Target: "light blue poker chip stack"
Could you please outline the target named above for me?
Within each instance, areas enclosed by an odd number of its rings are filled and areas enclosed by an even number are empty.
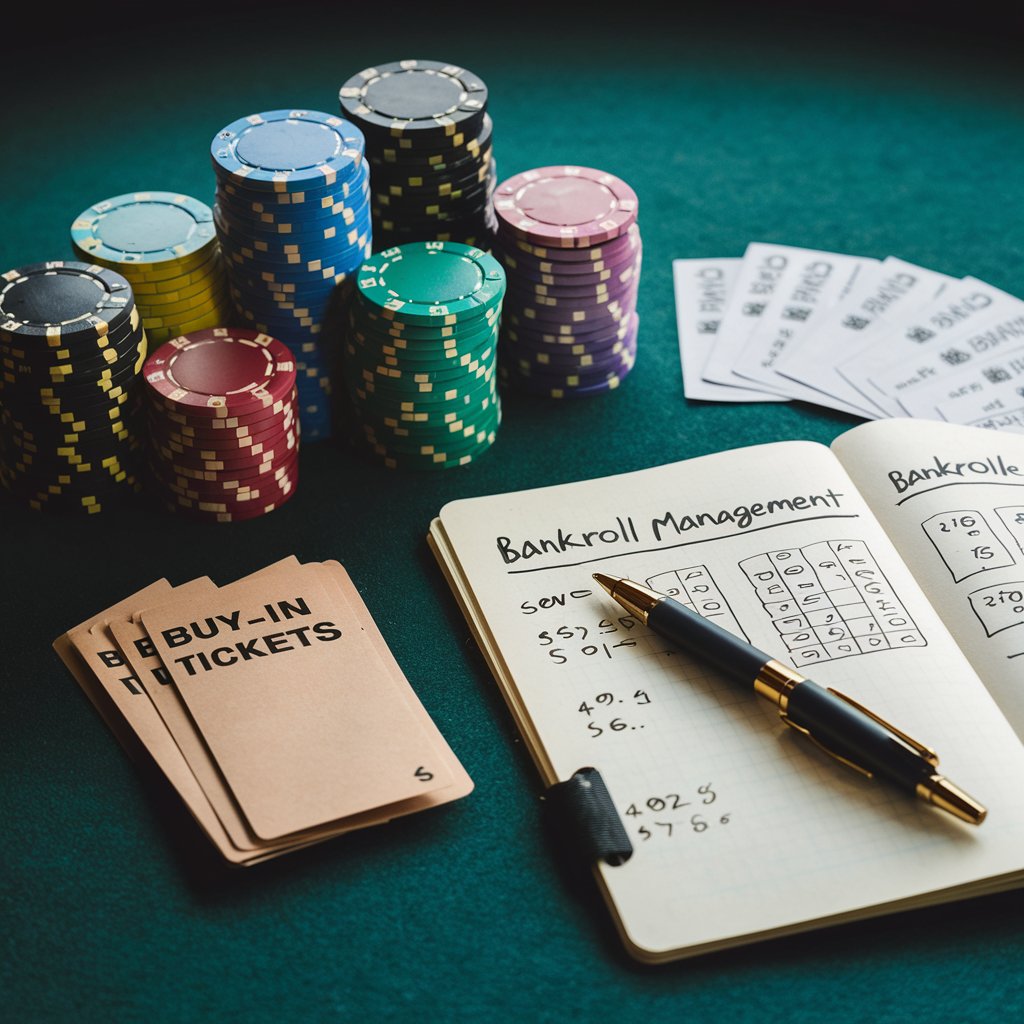
[[[295,355],[301,431],[306,442],[331,436],[331,371],[336,354],[328,350],[323,325],[335,301],[349,289],[360,264],[371,254],[372,238],[369,168],[364,158],[364,138],[360,129],[339,116],[308,110],[279,110],[250,115],[233,122],[215,135],[210,148],[217,181],[214,221],[225,258],[231,296],[242,321],[283,341]]]

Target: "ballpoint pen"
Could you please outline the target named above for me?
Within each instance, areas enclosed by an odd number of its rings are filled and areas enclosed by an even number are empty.
[[[592,577],[620,605],[656,632],[686,651],[706,661],[733,680],[753,685],[753,690],[776,706],[785,724],[806,735],[831,756],[870,778],[879,777],[968,823],[979,825],[986,817],[987,809],[937,771],[938,755],[847,696],[831,688],[822,687],[672,598],[631,580],[595,572]]]

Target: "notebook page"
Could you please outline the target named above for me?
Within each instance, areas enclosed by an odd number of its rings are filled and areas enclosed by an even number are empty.
[[[934,421],[904,419],[874,423],[845,433],[833,446],[904,556],[926,593],[1019,736],[1024,737],[1024,461],[1024,437]]]
[[[1024,751],[835,460],[824,446],[787,441],[599,480],[449,503],[432,526],[431,539],[546,782],[562,780],[588,764],[599,768],[636,851],[626,865],[600,868],[601,880],[626,943],[636,957],[655,959],[710,949],[857,914],[882,912],[885,904],[1021,869],[1024,813],[1016,796],[1024,779]],[[669,646],[614,604],[590,578],[596,570],[650,582],[829,686],[837,687],[938,749],[950,778],[990,806],[990,818],[977,830],[837,764],[781,722],[772,707]]]

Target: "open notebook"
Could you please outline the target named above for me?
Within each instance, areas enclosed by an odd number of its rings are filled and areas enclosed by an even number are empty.
[[[601,479],[450,502],[430,525],[429,540],[547,786],[567,779],[584,766],[599,770],[635,852],[623,865],[595,864],[596,875],[626,946],[637,959],[662,961],[848,920],[1009,888],[1024,879],[1024,438],[935,422],[901,419],[859,425],[828,446],[798,441],[760,445]],[[767,703],[724,681],[625,614],[590,578],[594,570],[629,577],[679,599],[820,683],[848,694],[939,753],[942,770],[990,809],[977,829],[845,768],[786,727]]]

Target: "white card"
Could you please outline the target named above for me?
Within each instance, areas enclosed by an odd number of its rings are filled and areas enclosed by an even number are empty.
[[[872,259],[814,250],[803,250],[794,255],[753,331],[733,364],[733,372],[743,378],[791,398],[814,402],[857,415],[859,410],[849,404],[826,396],[820,391],[780,375],[775,368],[800,338],[812,330],[818,318],[849,292],[862,272],[879,262]]]
[[[711,383],[749,388],[749,384],[732,373],[732,366],[735,358],[742,349],[766,306],[778,282],[788,266],[791,257],[801,251],[791,246],[754,242],[747,246],[726,308],[721,317],[717,337],[702,373],[703,379]]]
[[[685,396],[690,399],[736,402],[776,401],[773,396],[753,390],[710,383],[700,377],[715,343],[721,319],[740,268],[741,257],[722,257],[701,259],[675,259],[672,263],[678,338]]]
[[[986,360],[973,362],[969,367],[943,381],[936,381],[902,397],[901,402],[908,407],[910,415],[921,418],[937,418],[960,424],[981,426],[1024,433],[1024,346],[1018,346]],[[1001,426],[994,425],[1001,420]]]
[[[894,408],[893,415],[905,415],[907,410],[902,398],[922,388],[927,389],[953,380],[959,372],[969,365],[988,358],[996,352],[1024,344],[1024,301],[992,288],[996,295],[979,316],[967,319],[961,326],[934,332],[919,343],[901,344],[892,339],[893,350],[904,354],[900,360],[872,369],[863,386],[875,389],[871,394],[877,394],[879,405]],[[921,325],[919,321],[907,331],[915,331]]]
[[[779,373],[860,409],[865,416],[877,417],[881,412],[836,370],[838,365],[873,342],[873,332],[882,330],[902,311],[918,308],[928,302],[953,278],[890,256],[873,268],[868,268],[847,296],[820,318],[813,328],[776,368]]]

